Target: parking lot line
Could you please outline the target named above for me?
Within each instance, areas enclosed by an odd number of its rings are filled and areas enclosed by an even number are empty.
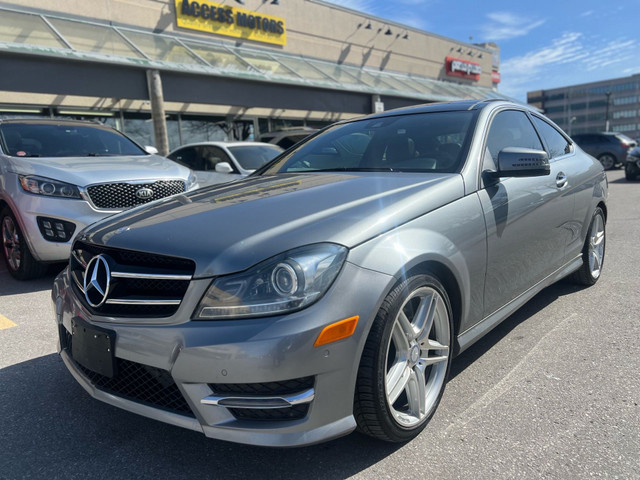
[[[0,314],[0,330],[2,330],[10,328],[17,326],[17,324],[13,322],[4,316]]]

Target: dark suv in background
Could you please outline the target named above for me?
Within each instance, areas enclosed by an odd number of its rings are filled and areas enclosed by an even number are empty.
[[[606,170],[622,166],[626,159],[628,152],[637,145],[635,141],[621,133],[615,132],[604,132],[602,133],[593,133],[572,135],[573,140],[585,151],[589,154],[598,159]]]

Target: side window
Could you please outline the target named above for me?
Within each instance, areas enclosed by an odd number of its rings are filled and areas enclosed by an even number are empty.
[[[545,141],[549,149],[549,154],[550,158],[561,156],[570,152],[570,144],[561,133],[560,133],[552,126],[540,118],[534,115],[533,118],[533,123]]]
[[[517,147],[544,150],[542,145],[533,126],[524,112],[513,110],[507,110],[499,113],[495,116],[490,127],[487,142],[487,147],[494,161],[497,162],[499,152],[506,147]]]
[[[200,170],[197,159],[195,147],[185,147],[185,148],[178,150],[168,157],[168,158],[184,165],[194,170]]]
[[[200,155],[202,162],[202,166],[201,170],[215,171],[215,167],[217,163],[223,162],[227,162],[236,171],[234,164],[224,150],[215,146],[207,145],[200,147]]]

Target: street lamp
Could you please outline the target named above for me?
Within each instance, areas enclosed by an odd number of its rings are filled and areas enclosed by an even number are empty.
[[[606,97],[606,103],[605,124],[605,132],[609,132],[610,125],[609,116],[610,97],[612,93],[610,90],[605,93]]]

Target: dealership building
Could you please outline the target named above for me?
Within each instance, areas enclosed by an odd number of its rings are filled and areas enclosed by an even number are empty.
[[[37,116],[94,119],[114,126],[142,144],[155,145],[162,151],[196,141],[256,138],[262,132],[291,127],[318,127],[345,118],[414,104],[463,99],[507,98],[499,93],[499,48],[494,44],[474,44],[444,37],[319,0],[223,0],[219,2],[182,0],[93,0],[89,2],[62,0],[44,3],[40,0],[0,1],[0,117]]]
[[[608,131],[620,132],[632,138],[640,138],[640,73],[631,76],[546,90],[531,91],[526,94],[528,103],[540,109],[551,119],[570,135],[585,133],[592,133]]]

